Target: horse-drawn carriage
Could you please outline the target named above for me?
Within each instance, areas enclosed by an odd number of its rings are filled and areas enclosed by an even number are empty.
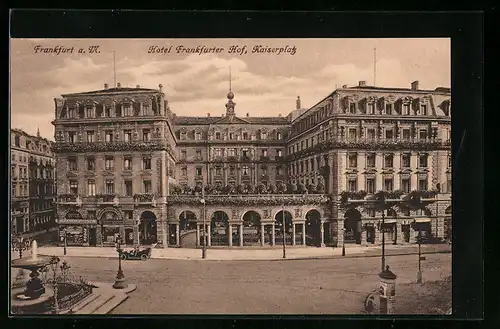
[[[123,250],[123,249],[119,251],[119,255],[122,260],[142,260],[144,261],[150,258],[152,253],[152,249],[157,245],[155,244],[148,246],[139,246],[131,250]]]

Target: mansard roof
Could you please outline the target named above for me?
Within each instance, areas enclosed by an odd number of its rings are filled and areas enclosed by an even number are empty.
[[[110,93],[134,92],[157,92],[159,91],[155,89],[143,88],[121,87],[113,87],[115,88],[110,88],[99,90],[85,92],[75,93],[65,94],[61,95],[64,97],[71,96],[81,96],[96,95]]]
[[[231,123],[228,117],[202,117],[180,116],[175,116],[173,121],[174,125],[199,125],[218,124],[216,123],[225,124],[246,124],[244,123],[250,124],[273,125],[284,125],[289,124],[288,120],[284,117],[248,117],[240,118],[235,116]]]

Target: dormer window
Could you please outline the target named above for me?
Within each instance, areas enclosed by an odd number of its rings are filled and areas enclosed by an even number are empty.
[[[195,132],[195,140],[201,140],[201,132]]]
[[[356,104],[354,103],[349,103],[349,113],[354,114],[356,113]]]
[[[76,141],[76,132],[68,132],[68,139],[69,143],[75,143]]]
[[[221,136],[220,132],[216,132],[215,135],[215,139],[219,140],[220,138],[221,140]]]
[[[85,117],[88,118],[95,118],[95,108],[90,106],[86,106],[88,107],[85,107]]]
[[[368,103],[367,106],[367,114],[374,114],[374,104],[372,103]]]
[[[143,116],[147,116],[150,115],[150,109],[149,104],[142,104],[142,111],[141,115]]]
[[[111,117],[111,106],[105,106],[103,113],[103,116],[106,117]]]
[[[402,114],[405,115],[409,115],[410,113],[410,105],[408,104],[403,104],[402,110]]]
[[[427,116],[425,115],[429,114],[427,112],[427,104],[421,104],[421,115]]]
[[[143,141],[146,142],[150,141],[151,139],[151,134],[150,129],[143,129]]]
[[[180,134],[180,139],[182,140],[186,140],[187,135],[185,131],[181,131]]]
[[[133,116],[132,109],[132,108],[130,104],[124,104],[123,106],[122,115],[127,117],[129,116]]]
[[[393,104],[385,104],[385,111],[387,115],[392,115],[392,110]]]
[[[229,139],[232,140],[234,139],[234,133],[229,133]]]
[[[267,139],[267,132],[263,131],[261,133],[261,139],[263,140]]]
[[[68,118],[72,119],[76,117],[76,112],[75,108],[69,108],[67,114],[68,112]]]
[[[113,131],[109,130],[105,132],[105,141],[109,143],[113,141]]]
[[[243,132],[243,140],[248,140],[248,133],[247,132]]]
[[[277,133],[277,138],[278,140],[282,140],[283,138],[283,134],[280,132]]]

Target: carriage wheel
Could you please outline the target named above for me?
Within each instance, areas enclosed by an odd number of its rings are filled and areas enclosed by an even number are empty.
[[[146,254],[142,254],[140,258],[141,258],[141,260],[145,261],[146,259],[147,261],[148,257]]]
[[[121,254],[120,257],[120,259],[124,260],[128,259],[127,258],[126,254]]]

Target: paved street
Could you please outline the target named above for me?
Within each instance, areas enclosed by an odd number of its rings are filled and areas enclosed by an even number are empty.
[[[214,261],[151,259],[147,261],[126,261],[122,263],[126,278],[137,285],[137,290],[131,293],[129,299],[115,309],[111,314],[289,314],[354,314],[363,312],[363,302],[368,293],[377,287],[378,281],[377,274],[380,270],[380,257],[375,257],[309,260],[227,261]],[[116,274],[117,266],[117,258],[68,257],[72,273],[92,281],[113,282]],[[422,263],[424,280],[439,280],[451,275],[451,254],[428,254]],[[417,255],[387,256],[387,263],[398,276],[398,284],[414,281],[416,277],[417,263]]]

